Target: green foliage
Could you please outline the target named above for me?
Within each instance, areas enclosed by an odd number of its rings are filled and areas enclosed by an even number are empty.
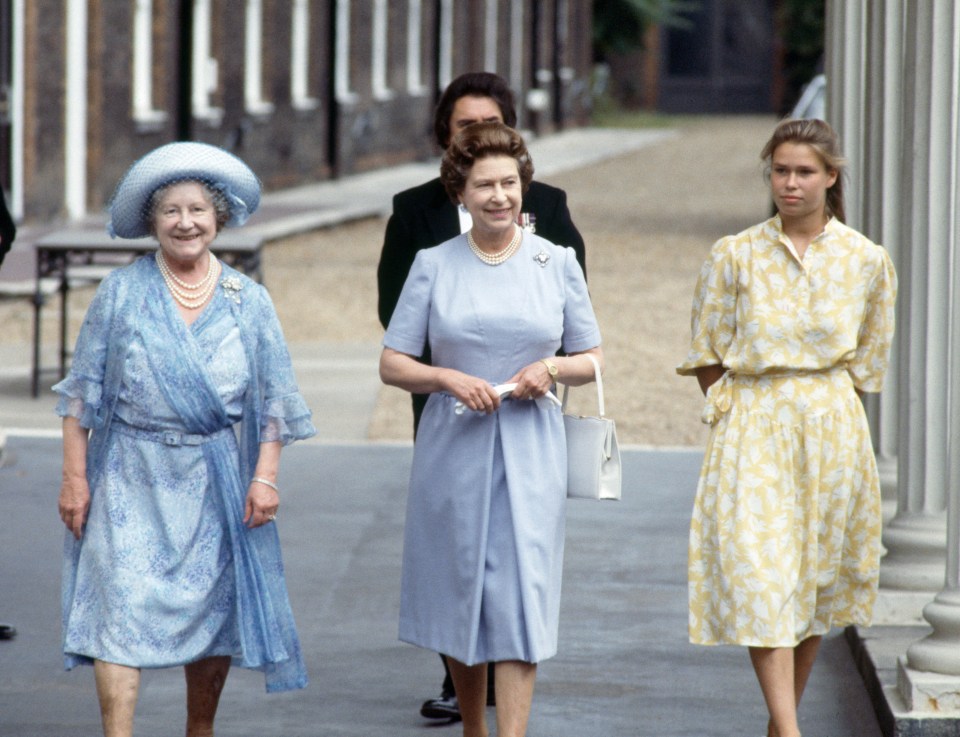
[[[784,74],[787,86],[784,113],[788,111],[799,97],[803,86],[816,74],[824,51],[825,37],[825,0],[781,0],[778,22],[782,38],[784,53]]]
[[[643,39],[646,29],[653,24],[676,27],[686,27],[688,23],[683,14],[697,7],[698,3],[693,0],[593,0],[593,38],[595,59],[604,59],[609,53],[625,53],[643,47]]]

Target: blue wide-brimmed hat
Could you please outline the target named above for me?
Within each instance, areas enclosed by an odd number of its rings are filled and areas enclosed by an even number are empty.
[[[159,188],[178,181],[199,180],[222,192],[229,202],[230,214],[227,226],[242,226],[259,205],[261,189],[259,180],[250,168],[238,157],[216,146],[198,142],[174,142],[157,148],[136,161],[119,182],[109,205],[110,220],[106,226],[111,237],[138,238],[150,235],[150,214],[147,210],[153,193]]]

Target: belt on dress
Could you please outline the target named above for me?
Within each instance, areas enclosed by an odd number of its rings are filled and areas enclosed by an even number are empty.
[[[731,410],[733,399],[733,388],[738,375],[727,369],[720,379],[710,386],[706,395],[704,408],[701,415],[701,421],[706,424],[712,425],[723,415]],[[835,373],[846,371],[846,367],[839,365],[819,370],[803,369],[786,369],[766,372],[761,374],[747,374],[742,376],[755,379],[796,377],[817,375],[828,376]]]
[[[140,439],[158,443],[169,446],[198,446],[215,440],[227,433],[232,431],[232,427],[226,427],[209,434],[192,434],[169,430],[147,430],[133,426],[118,420],[114,420],[112,425],[115,430],[123,434]]]

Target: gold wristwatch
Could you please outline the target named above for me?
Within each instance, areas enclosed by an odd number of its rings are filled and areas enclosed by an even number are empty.
[[[548,359],[539,359],[546,367],[551,378],[556,378],[558,374],[558,368],[553,362]]]

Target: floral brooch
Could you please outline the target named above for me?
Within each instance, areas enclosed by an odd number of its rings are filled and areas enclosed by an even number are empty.
[[[241,302],[239,294],[243,287],[241,280],[235,276],[229,276],[223,278],[220,282],[220,284],[224,290],[225,296],[227,298],[238,304]]]

